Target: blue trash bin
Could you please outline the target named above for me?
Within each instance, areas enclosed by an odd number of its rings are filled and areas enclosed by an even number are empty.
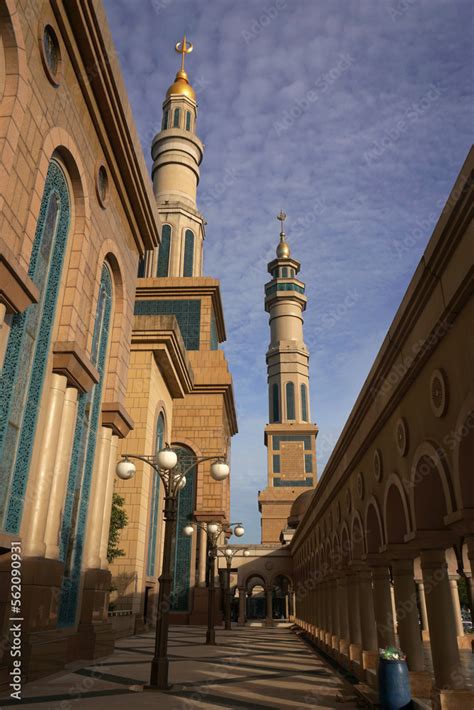
[[[379,698],[380,705],[383,710],[407,710],[412,708],[411,695],[408,671],[406,661],[402,660],[391,660],[380,658],[378,670]]]

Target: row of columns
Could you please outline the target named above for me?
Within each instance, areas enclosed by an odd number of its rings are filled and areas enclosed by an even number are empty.
[[[429,549],[420,552],[422,579],[418,586],[418,595],[414,575],[413,559],[390,559],[393,581],[392,587],[387,560],[379,559],[376,564],[350,564],[347,569],[315,581],[300,579],[296,595],[296,621],[313,636],[331,650],[360,665],[363,670],[376,667],[378,648],[396,644],[396,629],[399,637],[399,646],[406,653],[409,670],[418,674],[426,671],[420,619],[425,630],[429,629],[429,635],[436,688],[455,689],[465,688],[458,646],[458,637],[463,634],[460,605],[456,578],[449,576],[444,549]]]
[[[77,412],[78,390],[74,387],[68,387],[66,376],[53,373],[50,378],[45,418],[31,495],[28,494],[26,523],[23,535],[23,556],[59,560],[59,538],[71,460]],[[114,435],[111,428],[99,427],[91,487],[86,539],[83,551],[83,568],[108,569],[107,551],[115,467],[117,459],[118,436]]]

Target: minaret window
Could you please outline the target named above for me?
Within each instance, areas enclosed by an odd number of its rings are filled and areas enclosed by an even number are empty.
[[[179,127],[180,119],[180,110],[178,107],[176,110],[175,108],[173,119],[173,127]]]
[[[162,229],[161,243],[159,248],[159,252],[157,270],[157,277],[167,277],[169,272],[169,257],[170,253],[171,231],[171,226],[166,224],[165,224]]]
[[[192,231],[188,229],[185,233],[185,240],[184,261],[183,276],[188,277],[193,275],[194,246],[194,235]]]
[[[143,278],[145,277],[146,265],[146,256],[143,256],[139,261],[138,268],[138,272],[137,274],[138,278]]]
[[[282,276],[283,278],[287,278],[288,276],[288,269],[287,267],[283,267],[282,272]]]
[[[294,383],[289,381],[286,385],[286,394],[287,416],[287,420],[295,420],[295,398]]]
[[[304,421],[308,421],[308,417],[307,396],[307,388],[305,384],[301,384],[301,398],[302,420]]]
[[[163,112],[162,126],[162,130],[166,129],[168,127],[168,123],[169,111],[167,110]]]
[[[187,111],[186,114],[186,130],[190,131],[191,129],[191,112]]]
[[[280,418],[279,392],[278,384],[273,384],[272,391],[272,422],[279,422]]]

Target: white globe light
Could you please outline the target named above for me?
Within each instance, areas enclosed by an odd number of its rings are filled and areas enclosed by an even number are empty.
[[[240,524],[238,524],[234,529],[234,533],[237,537],[241,537],[244,535],[245,531],[244,527]]]
[[[219,481],[226,479],[229,475],[230,470],[228,465],[222,461],[218,461],[213,463],[210,470],[211,476],[214,480]]]
[[[225,554],[228,558],[229,557],[232,555],[232,549],[230,548],[226,548],[225,550]]]
[[[166,470],[170,470],[174,468],[177,464],[178,459],[176,453],[172,450],[167,448],[158,452],[157,457],[158,466],[162,469]]]
[[[216,523],[208,523],[207,528],[208,531],[212,534],[217,533],[218,529],[218,524]]]
[[[194,530],[193,526],[192,525],[188,525],[184,527],[183,532],[186,536],[190,536],[193,534]]]
[[[116,473],[118,477],[122,480],[130,480],[135,475],[136,469],[134,463],[127,459],[122,461],[118,462],[116,469]]]
[[[185,487],[186,483],[186,477],[184,476],[182,476],[178,483],[178,490],[181,490]]]
[[[246,550],[243,551],[243,555],[246,557],[250,556],[250,551],[246,549]]]

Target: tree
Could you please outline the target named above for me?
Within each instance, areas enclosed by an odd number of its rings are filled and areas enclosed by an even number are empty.
[[[128,523],[128,517],[126,512],[123,507],[126,500],[114,491],[112,500],[111,517],[110,523],[107,556],[108,562],[111,563],[114,559],[125,555],[125,552],[119,546],[120,532]]]

